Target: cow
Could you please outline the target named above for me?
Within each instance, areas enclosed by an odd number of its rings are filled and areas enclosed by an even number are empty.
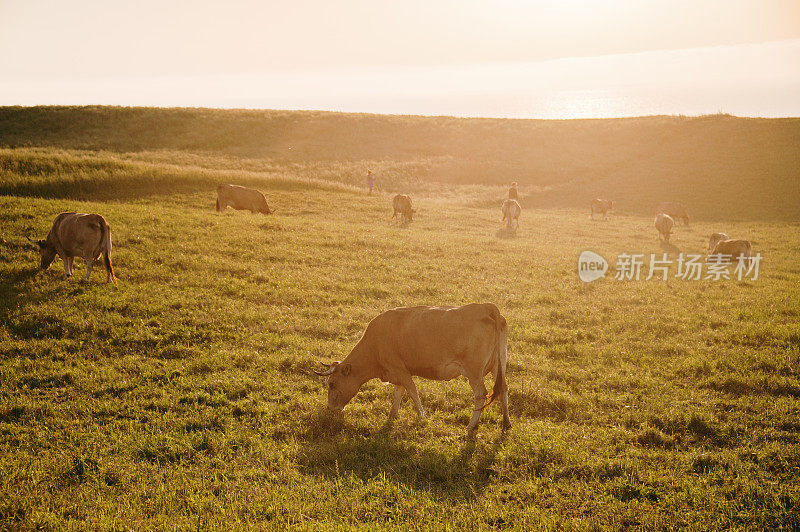
[[[604,220],[606,220],[608,211],[613,210],[613,200],[598,199],[600,198],[592,200],[590,208],[591,208],[591,218],[593,221],[595,213],[602,214]]]
[[[521,207],[517,201],[513,199],[508,199],[503,202],[501,210],[502,210],[503,217],[502,221],[506,221],[507,228],[512,229],[512,224],[515,220],[517,228],[519,227],[519,218],[521,211]]]
[[[503,431],[511,427],[508,411],[508,389],[506,381],[507,349],[507,323],[493,303],[474,303],[459,307],[443,306],[439,307],[425,306],[392,309],[380,314],[369,323],[361,338],[345,359],[328,365],[324,371],[315,371],[317,375],[328,376],[327,409],[339,414],[366,382],[375,378],[394,385],[393,401],[389,415],[390,420],[397,416],[404,395],[407,391],[420,418],[426,417],[412,376],[435,380],[450,380],[462,375],[466,377],[473,391],[474,409],[468,427],[470,434],[476,430],[481,412],[495,400],[499,400],[502,416]],[[484,378],[489,372],[494,374],[494,385],[491,395],[487,396]]]
[[[728,235],[724,233],[719,232],[717,233],[713,233],[710,237],[707,249],[710,253],[713,250],[717,243],[731,239]]]
[[[399,220],[401,224],[406,224],[412,221],[413,215],[416,211],[412,206],[411,200],[409,196],[404,194],[396,194],[393,199],[393,214],[392,219],[396,218],[399,211],[400,215]]]
[[[82,257],[86,262],[86,271],[84,280],[88,281],[95,261],[102,255],[107,273],[107,282],[117,282],[109,255],[111,250],[110,227],[102,215],[68,212],[58,214],[47,236],[44,240],[33,241],[30,237],[25,236],[30,242],[37,246],[41,257],[40,268],[45,271],[58,255],[64,263],[64,278],[68,279],[72,274],[73,258]]]
[[[687,227],[689,224],[689,217],[685,207],[681,202],[663,202],[658,204],[656,210],[656,214],[666,214],[673,218],[673,220],[680,219]]]
[[[711,251],[711,255],[723,255],[727,260],[734,259],[739,261],[743,261],[746,266],[750,267],[752,260],[753,252],[751,243],[747,240],[735,239],[727,239],[717,243]]]
[[[249,210],[253,213],[271,214],[274,212],[270,208],[265,197],[261,192],[257,190],[236,185],[226,184],[220,184],[217,188],[216,212],[220,212],[224,210],[229,206],[237,210]]]
[[[655,218],[654,225],[659,233],[659,238],[664,240],[667,243],[669,243],[669,239],[671,234],[673,233],[674,221],[669,215],[663,213],[659,213]]]

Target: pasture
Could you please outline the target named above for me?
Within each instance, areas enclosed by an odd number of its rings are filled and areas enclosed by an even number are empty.
[[[405,183],[418,211],[405,228],[390,223],[392,195],[386,187],[371,196],[354,184],[370,162],[266,160],[257,164],[228,157],[173,151],[114,151],[21,147],[0,149],[0,524],[4,528],[338,528],[362,525],[411,529],[591,529],[595,528],[796,529],[800,526],[800,237],[797,223],[751,212],[741,223],[722,216],[677,226],[669,248],[663,248],[644,207],[621,203],[607,221],[589,221],[589,207],[536,207],[524,202],[517,233],[502,230],[500,207],[507,189],[499,184]],[[503,436],[496,404],[485,411],[475,439],[465,434],[473,403],[467,382],[416,381],[429,419],[420,423],[407,399],[397,420],[387,423],[392,388],[372,380],[338,418],[325,413],[325,380],[312,374],[319,362],[343,359],[374,315],[396,306],[494,301],[509,322],[509,404],[514,427]],[[715,230],[748,239],[763,257],[758,280],[679,280],[614,281],[612,264],[619,253],[700,253]],[[74,278],[65,282],[59,259],[44,273],[24,236],[43,238],[57,212],[100,212],[112,226],[113,260],[119,283],[107,286],[99,266],[88,283],[80,282],[84,266],[76,260]],[[223,181],[262,189],[276,214],[214,213],[215,186]],[[612,262],[608,277],[586,285],[577,278],[577,256],[588,248]],[[383,166],[401,176],[408,163],[383,159]]]

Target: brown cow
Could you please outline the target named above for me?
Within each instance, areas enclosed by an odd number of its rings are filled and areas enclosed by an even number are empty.
[[[613,209],[613,200],[598,199],[594,199],[591,203],[591,218],[593,221],[595,213],[602,214],[604,220],[606,220],[608,211]]]
[[[689,226],[689,217],[685,206],[679,202],[663,202],[657,205],[656,214],[666,214],[675,219],[680,219],[685,225]]]
[[[712,250],[711,255],[722,255],[729,259],[740,260],[749,267],[752,261],[753,254],[752,245],[748,240],[734,239],[728,239],[717,243]]]
[[[659,213],[655,218],[654,225],[659,233],[659,238],[664,240],[667,243],[669,243],[670,235],[673,233],[674,221],[670,216],[663,213]]]
[[[236,185],[226,184],[222,184],[217,187],[217,194],[216,211],[219,212],[226,209],[229,206],[237,210],[249,210],[253,213],[271,214],[273,212],[270,208],[265,197],[261,192],[257,190]]]
[[[710,237],[707,249],[710,253],[713,250],[717,243],[731,239],[728,235],[724,233],[719,232],[717,233],[713,233]]]
[[[34,241],[28,237],[29,241],[38,246],[41,258],[40,266],[43,271],[48,268],[57,255],[63,260],[65,272],[64,277],[69,278],[72,274],[72,266],[74,257],[83,257],[86,262],[86,272],[84,280],[89,280],[94,262],[102,253],[107,275],[107,282],[116,282],[115,277],[109,254],[111,250],[110,227],[104,218],[98,214],[90,214],[66,212],[58,214],[45,240]]]
[[[453,307],[434,307],[424,306],[392,309],[379,315],[370,322],[358,343],[343,361],[330,364],[325,371],[316,371],[318,375],[329,376],[327,406],[332,412],[341,412],[365,382],[375,378],[395,385],[390,418],[397,416],[404,395],[407,390],[421,419],[425,416],[412,376],[436,380],[450,380],[462,375],[467,378],[473,391],[474,409],[468,428],[470,432],[476,430],[482,410],[496,399],[500,401],[503,430],[511,426],[508,411],[508,389],[505,377],[507,360],[507,322],[493,303],[484,303]],[[483,377],[490,372],[494,374],[494,388],[488,398]]]
[[[502,221],[506,221],[507,228],[511,230],[513,221],[516,221],[516,225],[519,229],[519,218],[521,211],[521,207],[517,201],[513,199],[508,199],[503,202],[501,210],[502,210],[503,217]]]
[[[396,219],[398,211],[401,214],[399,220],[401,224],[406,224],[412,221],[413,215],[416,211],[416,209],[412,209],[412,205],[410,197],[404,194],[397,194],[393,199],[393,214],[392,219]]]

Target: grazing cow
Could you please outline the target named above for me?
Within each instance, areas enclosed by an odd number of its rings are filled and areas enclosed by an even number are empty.
[[[63,260],[65,272],[64,277],[69,278],[72,274],[72,266],[74,257],[83,257],[86,262],[86,272],[84,280],[88,281],[95,261],[102,253],[107,275],[107,282],[116,282],[115,277],[109,254],[111,250],[110,227],[104,218],[98,214],[90,214],[66,212],[58,214],[45,240],[34,241],[28,237],[29,241],[38,247],[41,255],[40,267],[43,271],[48,268],[57,255]]]
[[[728,256],[732,259],[737,260],[741,260],[749,267],[752,261],[753,252],[751,243],[747,240],[733,239],[728,239],[717,243],[712,250],[711,254]]]
[[[521,211],[521,207],[517,201],[513,199],[506,199],[502,205],[502,211],[503,217],[502,221],[506,221],[507,228],[511,230],[513,221],[516,221],[517,229],[519,226],[519,218]]]
[[[674,219],[680,219],[685,225],[689,226],[689,217],[685,207],[681,202],[663,202],[657,205],[656,214],[660,214],[662,213],[668,215]]]
[[[659,238],[664,240],[667,243],[669,243],[670,235],[673,233],[674,221],[669,215],[663,213],[659,213],[655,218],[654,225],[659,233]]]
[[[591,219],[593,220],[595,214],[602,214],[604,220],[607,220],[607,212],[613,209],[613,200],[607,200],[601,199],[597,198],[599,199],[594,199],[591,203]]]
[[[412,205],[410,197],[404,194],[397,194],[393,199],[393,214],[392,219],[396,218],[399,211],[400,215],[401,215],[399,220],[401,224],[406,224],[412,221],[413,215],[416,211],[416,209],[412,209]]]
[[[500,401],[503,430],[511,427],[508,411],[508,389],[505,376],[507,360],[507,322],[493,303],[484,303],[453,307],[435,307],[423,306],[391,309],[379,315],[370,322],[358,343],[343,361],[330,364],[325,371],[315,371],[319,375],[328,376],[327,408],[340,413],[365,382],[375,378],[395,385],[390,415],[393,419],[398,413],[405,391],[409,393],[420,419],[426,417],[412,376],[436,380],[450,380],[461,375],[466,376],[473,391],[474,409],[468,428],[470,432],[476,430],[482,410],[496,399]],[[483,379],[490,371],[494,376],[494,386],[489,397]]]
[[[723,241],[731,239],[727,234],[723,233],[713,233],[710,237],[707,250],[710,252],[713,250],[717,243]]]
[[[229,206],[237,210],[249,210],[253,213],[271,214],[273,212],[268,205],[265,197],[261,192],[257,190],[236,185],[226,184],[222,184],[217,187],[217,192],[216,211],[220,212]]]

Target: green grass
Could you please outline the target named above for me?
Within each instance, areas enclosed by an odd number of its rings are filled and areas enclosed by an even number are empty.
[[[588,209],[525,207],[516,236],[501,232],[499,207],[503,186],[418,183],[414,195],[418,213],[407,228],[390,224],[390,193],[369,197],[358,187],[364,161],[282,161],[174,151],[145,152],[7,148],[0,153],[0,527],[13,528],[281,528],[390,527],[432,529],[590,529],[594,528],[793,529],[800,527],[800,242],[797,223],[775,222],[769,211],[751,213],[765,221],[704,221],[677,227],[671,252],[699,253],[714,230],[749,239],[764,258],[758,281],[578,281],[577,254],[589,248],[612,260],[619,252],[663,253],[650,217],[621,213],[604,222],[588,220]],[[396,422],[386,423],[392,391],[376,381],[367,384],[339,419],[324,413],[325,384],[312,373],[318,362],[344,358],[372,317],[394,305],[463,304],[476,301],[496,302],[509,323],[509,386],[513,428],[503,437],[497,406],[486,411],[474,440],[465,435],[473,401],[466,381],[417,381],[429,420],[419,422],[407,400]],[[43,273],[24,235],[43,237],[57,213],[66,210],[100,212],[111,224],[117,285],[107,285],[101,272],[84,284],[79,261],[72,281],[63,281],[60,260]],[[242,212],[214,213],[214,186],[222,180],[259,186],[278,213],[269,217]],[[404,160],[384,161],[402,177]]]

